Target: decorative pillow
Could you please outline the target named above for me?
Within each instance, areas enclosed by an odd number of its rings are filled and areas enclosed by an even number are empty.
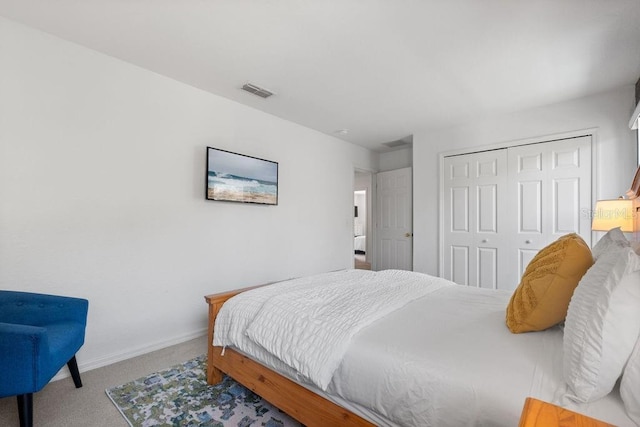
[[[593,263],[591,251],[588,246],[579,235],[573,233],[561,237],[537,253],[528,265],[518,287],[512,296],[506,310],[506,322],[510,332],[517,333],[544,330],[561,322],[565,319],[570,299],[581,278]]]
[[[592,251],[594,259],[596,260],[603,254],[610,251],[630,246],[630,243],[624,235],[619,226],[607,232],[596,244],[593,248]]]
[[[636,424],[640,425],[640,338],[636,343],[635,347],[627,364],[624,370],[620,386],[620,392],[627,414]],[[636,279],[640,282],[640,273],[635,273]]]
[[[640,269],[640,258],[631,248],[627,247],[602,254],[588,271],[578,285],[570,302],[564,329],[563,350],[563,374],[569,388],[566,397],[576,402],[588,403],[607,395],[612,389],[620,376],[638,338],[640,331],[640,289],[637,273],[632,273]]]

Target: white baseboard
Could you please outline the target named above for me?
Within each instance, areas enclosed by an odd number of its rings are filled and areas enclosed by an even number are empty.
[[[174,337],[170,339],[159,341],[122,352],[116,353],[77,364],[81,373],[106,366],[138,356],[188,341],[206,335],[208,330],[205,328],[190,333]],[[51,381],[56,381],[70,376],[68,368],[64,367],[53,377]]]

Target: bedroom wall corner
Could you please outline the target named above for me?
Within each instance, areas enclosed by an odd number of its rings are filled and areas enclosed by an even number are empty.
[[[566,102],[514,113],[498,115],[468,122],[462,125],[438,130],[415,132],[413,144],[414,187],[414,270],[435,275],[439,273],[439,177],[440,170],[439,153],[452,150],[483,147],[520,140],[550,136],[587,129],[596,129],[595,148],[594,156],[597,176],[595,184],[595,194],[597,198],[615,198],[624,193],[629,185],[636,167],[635,157],[630,154],[635,153],[634,136],[628,127],[628,121],[634,106],[634,85],[627,85],[610,91]]]

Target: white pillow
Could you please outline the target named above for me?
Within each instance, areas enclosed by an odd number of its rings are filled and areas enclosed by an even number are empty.
[[[630,247],[604,252],[582,278],[573,294],[568,309],[565,325],[563,347],[563,374],[569,388],[566,397],[576,402],[587,403],[605,396],[611,391],[620,376],[638,338],[640,331],[640,289],[637,275],[631,273],[640,269],[640,258]]]
[[[628,415],[636,424],[640,425],[640,338],[636,343],[636,344],[631,356],[624,370],[620,387],[621,396],[624,403],[625,409]],[[637,280],[640,280],[640,274],[636,273]]]
[[[622,248],[629,247],[630,243],[622,232],[620,226],[607,232],[596,244],[592,249],[592,254],[595,260],[605,253]]]

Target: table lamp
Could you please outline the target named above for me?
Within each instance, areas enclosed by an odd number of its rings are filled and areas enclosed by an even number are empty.
[[[628,199],[619,198],[610,200],[597,200],[592,223],[592,230],[597,231],[608,231],[619,226],[622,232],[635,232],[635,221],[633,209],[633,201]]]

